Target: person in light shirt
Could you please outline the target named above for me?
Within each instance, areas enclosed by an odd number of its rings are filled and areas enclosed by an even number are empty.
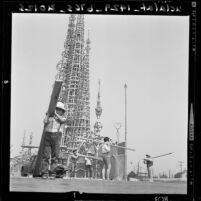
[[[92,167],[92,159],[88,157],[85,157],[85,160],[86,164],[85,162],[86,170],[86,177],[91,179],[92,177],[93,172]],[[87,154],[88,155],[90,156],[91,155],[91,151],[88,151]]]
[[[66,118],[64,116],[65,111],[66,111],[63,103],[62,102],[58,102],[56,106],[55,112],[51,115],[47,113],[45,119],[44,118],[45,129],[44,148],[42,155],[41,174],[42,178],[48,178],[49,176],[53,179],[56,175],[55,170],[54,170],[57,165],[59,158],[59,149],[62,132],[62,125],[66,122]]]
[[[102,146],[102,155],[103,163],[102,174],[102,178],[105,179],[109,180],[110,171],[111,167],[110,156],[110,139],[107,137],[105,137],[104,140],[104,142]]]
[[[146,158],[144,158],[144,163],[145,163],[147,167],[147,171],[150,183],[151,182],[153,182],[153,169],[152,168],[153,164],[153,160],[151,156],[147,154],[146,153]]]

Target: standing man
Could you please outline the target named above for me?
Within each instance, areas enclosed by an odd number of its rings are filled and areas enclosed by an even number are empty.
[[[86,177],[91,179],[93,175],[91,174],[93,174],[92,165],[92,159],[87,157],[85,157],[85,159],[86,165],[85,163],[86,169]],[[87,156],[91,156],[91,154],[92,154],[90,150],[87,152]]]
[[[76,172],[75,174],[76,170],[78,156],[78,152],[76,148],[75,150],[74,148],[73,153],[71,156],[71,177],[75,177],[76,176]]]
[[[93,142],[89,144],[88,150],[87,154],[88,152],[88,155],[97,157],[97,142],[93,141]],[[96,178],[97,170],[97,166],[96,168],[97,164],[97,160],[95,159],[91,159],[92,174],[92,177],[95,178]]]
[[[110,139],[107,137],[105,137],[104,140],[104,142],[102,146],[102,151],[103,165],[102,174],[102,178],[105,179],[109,180],[110,171],[111,167],[110,154]]]
[[[153,161],[150,155],[146,154],[146,158],[144,160],[145,165],[146,163],[149,180],[151,182],[153,182],[153,171],[152,167],[153,165]]]
[[[56,174],[57,173],[53,170],[56,168],[58,162],[59,156],[59,151],[60,143],[62,132],[62,124],[66,123],[66,119],[64,116],[65,111],[66,111],[63,103],[62,102],[58,102],[54,113],[51,117],[48,113],[46,116],[44,120],[45,126],[45,133],[44,146],[44,150],[42,154],[42,168],[41,173],[43,178],[46,178],[50,176],[50,178],[55,178]]]

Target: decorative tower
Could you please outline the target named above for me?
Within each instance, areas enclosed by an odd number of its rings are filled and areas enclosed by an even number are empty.
[[[97,120],[94,125],[94,134],[96,135],[100,135],[100,131],[102,130],[102,125],[100,121],[99,122],[100,118],[101,114],[102,114],[102,110],[100,98],[100,81],[99,79],[98,86],[99,84],[98,92],[97,101],[97,105],[95,109],[95,113],[96,113]]]
[[[64,45],[65,50],[62,53],[62,57],[61,61],[57,64],[58,73],[55,79],[59,79],[63,80],[63,83],[59,98],[65,105],[66,109],[66,115],[67,119],[62,137],[62,145],[67,146],[68,150],[71,150],[79,147],[80,141],[76,138],[81,137],[86,137],[90,132],[90,121],[89,92],[89,59],[90,45],[90,41],[91,40],[87,39],[85,48],[84,31],[84,15],[70,15],[67,36]]]

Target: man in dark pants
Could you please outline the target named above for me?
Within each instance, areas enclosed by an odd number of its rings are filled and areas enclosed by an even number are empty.
[[[149,180],[151,182],[153,182],[153,171],[152,167],[153,165],[153,161],[150,155],[146,154],[146,158],[144,160],[145,165],[146,163]]]
[[[77,149],[74,149],[73,151],[73,155],[71,155],[71,175],[69,176],[73,177],[76,177],[76,169],[78,157],[78,154]]]
[[[50,176],[50,178],[55,178],[56,174],[54,170],[57,166],[58,161],[59,157],[59,149],[62,132],[62,127],[61,125],[66,122],[66,118],[63,116],[65,112],[64,104],[62,102],[58,102],[56,106],[55,112],[53,116],[50,116],[47,114],[44,120],[45,125],[46,123],[45,130],[44,148],[43,155],[42,164],[42,168],[41,173],[43,178],[48,178],[46,177]]]
[[[92,165],[92,159],[91,159],[87,157],[85,157],[85,159],[86,165],[85,163],[86,171],[86,177],[91,179],[93,175],[91,174],[93,174]],[[91,156],[92,153],[90,152],[92,151],[88,151],[87,154],[87,156]]]
[[[110,178],[109,177],[111,168],[110,153],[110,139],[107,137],[104,138],[104,143],[102,145],[102,156],[103,162],[102,175],[102,179],[104,179],[109,180]]]
[[[97,144],[94,140],[91,144],[90,142],[87,152],[87,155],[95,157],[97,156]],[[91,158],[90,160],[91,162],[91,173],[92,171],[91,176],[92,178],[96,178],[96,173],[97,169],[96,171],[97,167],[96,169],[97,164],[97,160]]]

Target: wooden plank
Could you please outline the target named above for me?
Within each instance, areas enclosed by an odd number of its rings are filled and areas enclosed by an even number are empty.
[[[25,148],[40,148],[37,146],[27,145],[23,145],[20,147]]]
[[[61,90],[62,82],[63,81],[55,81],[51,97],[47,113],[51,116],[54,113],[59,96],[60,90]],[[39,176],[40,172],[41,165],[42,159],[42,154],[44,150],[44,144],[45,134],[45,130],[46,124],[44,124],[43,132],[42,135],[39,148],[38,153],[38,155],[36,163],[33,174],[33,177],[35,177]]]
[[[48,109],[48,113],[50,116],[53,115],[56,107],[56,105],[58,101],[59,96],[62,84],[62,81],[55,81],[51,97]]]

